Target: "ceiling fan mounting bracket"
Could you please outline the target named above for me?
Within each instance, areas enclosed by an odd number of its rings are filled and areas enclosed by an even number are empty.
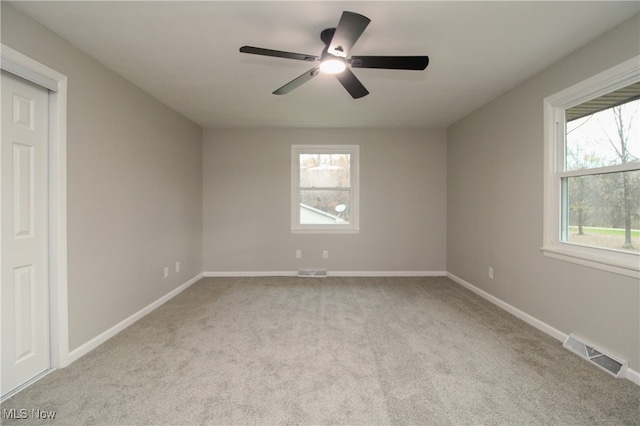
[[[336,28],[327,28],[321,32],[320,37],[321,41],[327,46],[330,44],[335,32]]]

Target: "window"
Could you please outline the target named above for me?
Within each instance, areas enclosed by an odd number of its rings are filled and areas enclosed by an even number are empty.
[[[291,226],[292,232],[331,233],[355,233],[359,232],[358,219],[359,208],[358,183],[359,146],[354,145],[292,145],[292,167]]]
[[[544,253],[548,256],[633,277],[640,277],[640,73],[639,58],[635,58],[545,99],[545,166]]]

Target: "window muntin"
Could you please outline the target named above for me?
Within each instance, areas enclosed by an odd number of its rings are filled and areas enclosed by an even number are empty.
[[[358,232],[358,171],[359,147],[354,145],[292,145],[292,223],[291,227],[293,232]]]
[[[624,123],[616,127],[613,108],[623,105],[634,109],[640,92],[640,57],[635,57],[617,66],[546,98],[544,102],[545,147],[544,164],[544,218],[543,251],[546,256],[640,279],[640,259],[637,240],[638,191],[629,190],[638,180],[640,166],[638,159],[638,118],[628,119],[629,115],[623,111]],[[628,138],[626,147],[615,149],[619,127]],[[622,225],[619,219],[625,203],[630,214],[626,214]],[[605,114],[609,115],[609,124],[600,121]],[[598,125],[598,136],[591,128]],[[631,245],[625,242],[631,236]],[[595,226],[604,221],[604,226]],[[580,234],[580,223],[584,235]],[[625,196],[624,185],[628,186]]]

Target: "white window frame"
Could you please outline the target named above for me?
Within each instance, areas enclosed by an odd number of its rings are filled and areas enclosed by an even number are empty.
[[[347,234],[359,233],[359,145],[291,145],[291,233],[334,233]],[[300,201],[299,196],[300,192],[299,181],[299,156],[303,154],[350,154],[350,219],[348,224],[300,224]]]
[[[640,278],[640,254],[609,249],[592,247],[561,241],[561,183],[562,179],[576,174],[584,174],[584,171],[576,172],[564,172],[565,146],[565,110],[634,83],[640,80],[640,55],[544,99],[544,190],[543,245],[542,250],[545,256],[635,278]],[[620,172],[639,169],[638,161],[605,168],[609,171]],[[588,171],[594,173],[602,171],[601,168]]]

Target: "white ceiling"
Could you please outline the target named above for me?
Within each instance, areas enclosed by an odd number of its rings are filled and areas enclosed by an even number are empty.
[[[491,2],[477,1],[349,2],[327,1],[322,2],[222,1],[67,2],[48,1],[44,2],[13,2],[15,7],[44,25],[125,78],[204,127],[438,127],[447,126],[638,13],[640,2],[576,2]],[[336,26],[343,10],[358,12],[372,21],[350,53],[356,55],[429,55],[430,63],[426,71],[353,69],[371,94],[354,101],[332,75],[321,75],[287,95],[277,96],[270,93],[312,67],[306,62],[238,53],[239,46],[247,45],[308,54],[319,55],[324,46],[318,36],[323,29]]]

